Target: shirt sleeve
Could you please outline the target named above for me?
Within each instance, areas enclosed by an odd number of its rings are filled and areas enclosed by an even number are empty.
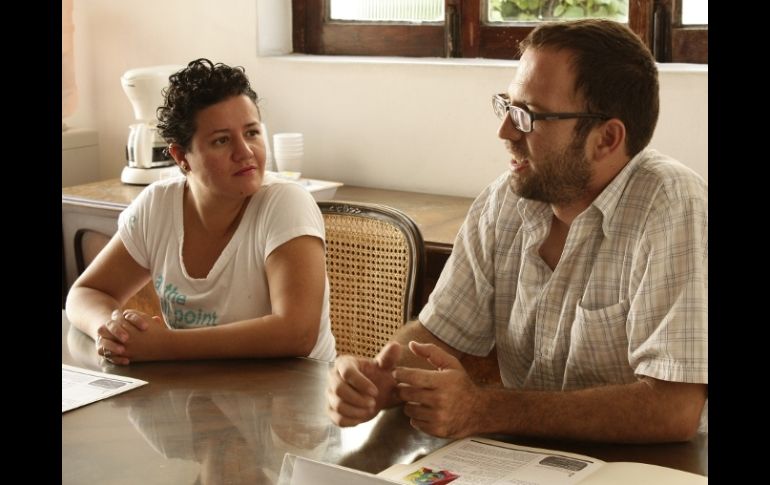
[[[673,203],[653,213],[641,241],[632,276],[636,289],[632,297],[628,320],[629,362],[637,375],[644,375],[668,381],[708,384],[708,260],[707,199],[690,199]]]
[[[153,194],[154,186],[150,185],[143,190],[119,216],[118,221],[118,233],[128,252],[139,265],[145,268],[150,268],[150,256],[147,241],[147,229],[151,226],[150,217]]]
[[[316,201],[306,189],[294,183],[282,183],[273,185],[268,189],[273,192],[266,198],[264,208],[265,246],[264,257],[267,258],[276,248],[294,238],[305,235],[317,237],[323,242],[325,241],[325,228],[322,215]]]
[[[487,355],[494,345],[493,301],[494,297],[494,259],[495,233],[494,218],[499,208],[489,186],[473,203],[454,243],[453,250],[426,305],[419,314],[419,320],[429,331],[444,342],[466,354],[482,356]]]

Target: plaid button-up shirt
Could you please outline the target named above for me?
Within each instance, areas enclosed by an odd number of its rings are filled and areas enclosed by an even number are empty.
[[[475,355],[486,355],[496,344],[503,385],[517,389],[564,390],[634,382],[639,374],[675,382],[708,383],[707,282],[708,278],[707,185],[689,168],[649,148],[636,155],[584,212],[572,222],[560,260],[553,272],[537,253],[549,232],[553,213],[548,204],[517,197],[509,188],[510,173],[502,175],[482,192],[471,207],[435,289],[418,318],[435,335],[458,350]]]

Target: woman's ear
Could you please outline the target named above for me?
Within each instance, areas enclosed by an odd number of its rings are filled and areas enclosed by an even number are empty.
[[[171,143],[168,148],[169,153],[177,164],[185,158],[185,151],[179,144]]]
[[[189,170],[189,165],[186,160],[186,151],[179,144],[173,143],[168,148],[169,153],[180,168],[183,172],[187,173]]]

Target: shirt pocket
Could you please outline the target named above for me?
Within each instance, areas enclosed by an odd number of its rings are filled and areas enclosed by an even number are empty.
[[[565,369],[565,388],[581,388],[598,385],[630,383],[636,381],[628,359],[628,340],[626,325],[630,304],[627,299],[603,308],[587,310],[578,302],[571,331],[570,346]]]

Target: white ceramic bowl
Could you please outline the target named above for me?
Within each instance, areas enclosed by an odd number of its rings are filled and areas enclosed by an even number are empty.
[[[329,200],[333,198],[338,188],[344,184],[340,182],[318,180],[312,179],[301,179],[300,183],[310,192],[317,201],[324,200]]]

